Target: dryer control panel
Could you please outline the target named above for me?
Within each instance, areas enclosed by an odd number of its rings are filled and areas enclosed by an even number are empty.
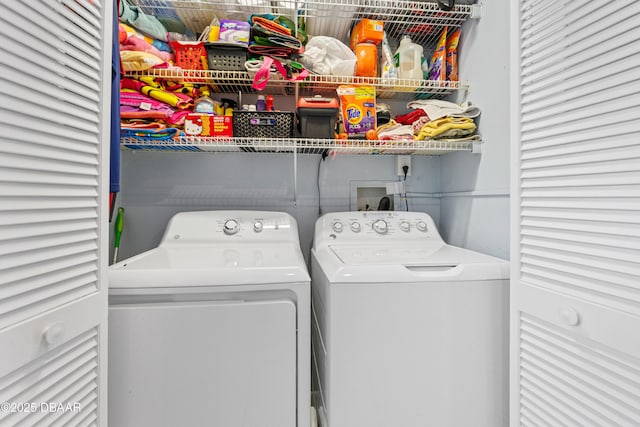
[[[368,241],[386,241],[390,243],[396,242],[419,241],[425,240],[436,241],[442,241],[432,218],[427,213],[413,212],[379,211],[359,211],[355,212],[343,212],[326,214],[317,220],[316,225],[314,247],[335,243],[364,243]]]
[[[262,211],[202,211],[200,212],[185,212],[177,214],[170,220],[162,240],[162,244],[244,242],[292,242],[299,245],[297,225],[295,219],[287,213]]]

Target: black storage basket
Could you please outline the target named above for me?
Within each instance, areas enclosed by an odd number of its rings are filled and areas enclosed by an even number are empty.
[[[205,47],[207,52],[208,66],[209,70],[236,71],[245,70],[244,66],[247,56],[247,48],[233,44],[205,43]]]
[[[289,138],[293,136],[294,128],[294,112],[275,112],[253,111],[243,111],[233,111],[233,137],[239,137],[262,138]]]

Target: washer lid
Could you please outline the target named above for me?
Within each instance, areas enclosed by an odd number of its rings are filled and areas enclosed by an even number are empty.
[[[210,286],[290,283],[309,282],[309,278],[304,260],[298,247],[290,244],[274,244],[258,247],[247,245],[199,245],[161,246],[113,265],[108,270],[110,288],[174,287],[179,286]]]
[[[334,254],[345,264],[352,265],[423,265],[456,265],[460,262],[457,260],[452,260],[446,250],[447,245],[437,242],[430,244],[417,245],[375,246],[330,245],[329,247]]]
[[[504,260],[465,249],[436,242],[431,243],[399,245],[331,245],[323,250],[313,251],[313,255],[329,280],[338,283],[391,283],[414,282],[452,281],[509,279],[509,263]]]

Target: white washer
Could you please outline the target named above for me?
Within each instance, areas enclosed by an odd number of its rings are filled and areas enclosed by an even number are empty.
[[[312,256],[312,342],[314,369],[314,389],[319,391],[319,418],[323,427],[387,427],[391,426],[414,427],[436,426],[441,427],[495,427],[508,425],[508,263],[500,259],[447,245],[442,239],[428,214],[409,212],[347,212],[326,214],[317,221]]]
[[[109,270],[109,425],[121,427],[160,426],[291,427],[308,426],[310,417],[310,280],[299,245],[296,221],[287,213],[239,211],[182,212],[172,218],[158,247],[112,266]]]

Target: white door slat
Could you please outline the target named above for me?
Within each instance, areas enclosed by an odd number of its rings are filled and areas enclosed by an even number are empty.
[[[574,218],[554,218],[550,219],[537,216],[528,216],[522,220],[522,225],[523,229],[527,229],[531,228],[536,229],[552,229],[573,231],[577,231],[587,233],[591,233],[626,236],[631,237],[640,237],[640,227],[634,227],[634,225],[629,223],[598,221],[598,222]]]
[[[40,76],[37,78],[32,75],[22,72],[22,68],[27,68],[31,65],[18,57],[10,66],[7,64],[0,64],[0,71],[8,81],[19,82],[23,85],[39,93],[46,93],[49,98],[53,98],[62,102],[75,105],[85,110],[95,113],[99,112],[95,99],[85,98],[86,91],[76,85],[72,85],[55,75]],[[57,102],[52,105],[57,105]]]
[[[582,6],[577,10],[564,12],[557,16],[554,23],[529,31],[529,35],[523,33],[522,58],[522,66],[529,72],[539,70],[542,62],[545,66],[554,65],[548,58],[566,57],[570,61],[572,56],[586,49],[594,48],[594,35],[597,35],[604,40],[609,41],[612,34],[619,35],[618,29],[611,29],[612,24],[625,28],[633,23],[628,17],[639,12],[634,6],[633,0],[625,0],[614,3],[610,3],[605,5],[592,3],[591,6]],[[624,12],[627,22],[620,21],[621,16]]]
[[[578,425],[588,425],[589,422],[601,422],[608,426],[611,420],[605,420],[589,408],[584,406],[581,402],[577,402],[574,398],[563,393],[554,386],[538,376],[538,372],[533,372],[523,366],[521,370],[521,385],[523,397],[532,398],[535,396],[545,403],[549,408],[553,408],[555,417],[563,415],[571,420]]]
[[[11,49],[10,54],[24,59],[24,60],[33,64],[31,67],[24,69],[24,72],[37,77],[43,68],[67,80],[68,84],[78,87],[78,92],[85,90],[91,91],[93,93],[99,93],[100,89],[96,82],[95,77],[89,76],[74,68],[68,67],[65,63],[59,62],[55,56],[46,56],[38,54],[36,63],[33,57],[29,56],[28,43],[21,49]],[[2,26],[0,26],[0,36],[4,38],[8,34],[3,34]],[[6,27],[7,23],[2,21],[0,16],[0,22]],[[41,46],[37,47],[48,49],[48,46]],[[7,42],[14,43],[14,39]],[[42,77],[46,80],[47,76]]]
[[[11,140],[7,139],[7,135],[3,135],[3,139],[0,143],[0,152],[4,154],[24,156],[25,158],[48,159],[57,164],[65,164],[79,169],[77,170],[88,170],[92,167],[94,172],[97,165],[97,161],[95,157],[95,147],[93,147],[94,154],[85,153],[56,146],[43,144],[42,140],[25,144],[24,141]],[[19,165],[10,165],[14,167]]]
[[[628,145],[623,145],[624,142],[616,144],[613,148],[611,145],[605,147],[591,146],[583,147],[583,150],[579,150],[579,147],[573,147],[573,150],[565,145],[554,149],[542,149],[535,152],[531,152],[523,153],[522,160],[523,158],[522,169],[524,170],[554,166],[579,164],[596,163],[603,161],[622,160],[627,159],[640,158],[640,148],[630,140]]]
[[[62,0],[62,2],[65,6],[69,8],[79,15],[87,22],[93,26],[97,28],[101,27],[99,19],[100,13],[92,6],[90,2],[84,2],[81,4],[74,0]]]
[[[87,65],[73,56],[66,54],[68,53],[80,55],[77,50],[68,45],[65,46],[62,42],[52,38],[47,38],[47,32],[35,26],[12,12],[5,10],[0,18],[0,21],[5,25],[17,23],[29,29],[30,32],[23,32],[19,34],[15,34],[3,31],[0,26],[0,34],[11,39],[15,49],[27,49],[25,48],[37,49],[39,53],[42,57],[48,57],[54,60],[58,60],[63,65],[77,72],[81,75],[88,79],[99,80],[99,71],[96,63],[94,68]]]
[[[101,59],[99,53],[99,45],[96,40],[88,37],[80,31],[78,27],[71,22],[65,19],[59,20],[55,26],[51,26],[51,15],[29,13],[25,18],[42,28],[46,28],[54,38],[61,40],[72,45],[79,50],[86,56],[93,58],[94,62],[99,63]],[[20,13],[20,7],[17,8],[10,2],[5,6],[11,8],[15,13]],[[52,9],[51,13],[55,13]]]
[[[53,185],[68,185],[81,187],[82,186],[93,186],[97,184],[97,177],[94,175],[84,176],[80,174],[68,173],[46,170],[42,170],[39,174],[37,169],[28,169],[7,167],[2,171],[0,171],[0,182],[11,182],[23,184],[27,183]],[[16,156],[19,160],[21,156]],[[32,164],[37,162],[28,162]],[[57,165],[51,165],[52,168]]]
[[[93,207],[70,207],[70,208],[50,210],[49,211],[37,210],[4,211],[0,210],[0,223],[2,226],[26,224],[37,224],[49,222],[66,221],[82,219],[96,219],[98,216],[97,210]]]
[[[547,346],[550,350],[554,349],[560,354],[566,354],[573,358],[577,358],[585,366],[590,363],[594,364],[594,369],[603,370],[615,380],[619,387],[631,393],[637,393],[640,382],[640,372],[638,365],[629,364],[627,360],[615,357],[615,353],[608,350],[595,349],[557,329],[531,320],[523,317],[522,322],[522,334],[526,336],[526,341],[534,343],[539,346]]]
[[[20,253],[7,255],[0,265],[2,270],[10,266],[13,268],[20,267],[24,267],[42,262],[46,262],[69,257],[76,255],[89,254],[96,249],[97,244],[93,241],[82,241],[71,244],[61,245],[49,248],[45,251],[41,250],[33,251],[26,253]]]
[[[56,95],[54,88],[53,93],[39,91],[30,85],[30,80],[27,75],[23,74],[17,79],[11,79],[13,73],[3,73],[8,80],[14,83],[10,86],[6,85],[4,89],[0,88],[0,93],[4,93],[6,97],[10,96],[37,105],[43,105],[53,111],[59,112],[69,116],[69,119],[91,123],[99,123],[99,116],[95,106],[89,110],[70,104]],[[77,97],[73,94],[70,94],[71,97]]]
[[[95,262],[98,258],[95,253],[84,253],[84,254],[42,262],[34,265],[30,265],[28,269],[16,269],[4,271],[3,270],[1,283],[9,283],[19,281],[24,281],[36,279],[43,275],[50,274],[83,265],[88,263]]]
[[[98,208],[98,202],[96,198],[69,198],[63,199],[56,197],[43,196],[36,198],[28,198],[17,196],[15,197],[6,197],[0,198],[0,212],[8,212],[35,211],[33,210],[56,212],[60,210],[82,208]]]
[[[6,138],[17,141],[36,148],[40,146],[53,147],[78,153],[91,155],[92,158],[90,162],[97,165],[96,158],[98,151],[98,141],[95,134],[86,133],[76,130],[74,131],[54,123],[48,122],[42,122],[38,129],[16,126],[18,125],[11,126],[11,123],[21,123],[21,121],[13,121],[20,119],[20,115],[0,108],[0,130]],[[4,140],[0,140],[4,148]]]
[[[640,209],[640,201],[632,199],[608,198],[603,197],[584,200],[576,198],[570,199],[554,199],[546,197],[540,197],[538,198],[529,198],[522,201],[521,207],[545,207],[549,208],[574,209],[578,210],[585,209],[620,210],[618,211],[628,210],[636,212]]]
[[[98,53],[100,49],[100,45],[98,41],[100,37],[98,29],[85,26],[83,27],[75,15],[67,8],[55,0],[41,0],[41,2],[49,8],[48,13],[60,19],[56,20],[58,24],[64,31],[64,35],[59,37],[63,39],[67,37],[74,40],[80,45],[76,46],[79,48],[86,46],[89,48],[94,49],[97,59],[100,60]],[[89,32],[85,31],[85,28],[89,28]]]
[[[62,221],[48,221],[40,223],[19,224],[0,228],[0,240],[24,239],[68,233],[83,230],[90,230],[95,229],[95,218],[84,218],[80,219],[66,219]]]
[[[622,121],[618,120],[614,126],[605,126],[597,128],[586,128],[577,129],[570,133],[562,133],[560,138],[552,133],[545,134],[523,135],[521,140],[522,144],[521,150],[523,154],[536,151],[542,149],[553,149],[551,148],[563,149],[566,147],[573,149],[578,144],[583,143],[585,151],[589,151],[593,147],[600,149],[599,144],[606,142],[610,143],[612,148],[623,147],[629,145],[628,141],[636,132],[640,131],[640,124],[636,121]]]
[[[530,88],[523,92],[523,104],[522,113],[527,115],[533,112],[545,111],[558,106],[562,106],[562,102],[579,101],[593,103],[594,99],[590,96],[595,96],[609,85],[616,87],[635,84],[637,82],[636,63],[633,57],[626,56],[624,51],[616,51],[620,58],[616,60],[616,67],[613,71],[610,67],[605,67],[577,76],[569,82],[564,81],[553,87],[543,89],[539,88]],[[562,87],[563,91],[557,92],[556,87]]]
[[[7,196],[12,197],[16,196],[29,197],[86,197],[90,198],[97,197],[97,192],[95,188],[80,186],[62,186],[39,184],[10,183],[0,187],[0,197]]]
[[[584,221],[588,221],[596,226],[602,222],[607,222],[628,224],[629,228],[633,228],[640,224],[640,217],[634,211],[619,211],[611,209],[607,210],[579,209],[581,210],[565,209],[548,209],[544,207],[539,207],[533,208],[527,207],[522,209],[522,214],[523,218],[537,219],[535,218],[556,219],[560,220],[569,219]]]
[[[52,248],[62,246],[76,242],[95,241],[98,237],[93,229],[84,230],[46,236],[40,236],[24,239],[11,240],[6,242],[0,251],[0,255],[9,256],[35,251],[37,252],[47,248]],[[9,265],[5,264],[0,262],[0,266]],[[16,261],[14,258],[12,261]]]
[[[28,121],[34,119],[42,120],[43,117],[46,117],[48,121],[56,124],[57,126],[71,128],[95,134],[98,132],[98,124],[94,123],[81,121],[71,116],[67,115],[63,112],[55,111],[44,106],[33,104],[26,99],[22,98],[12,98],[4,94],[0,93],[0,105],[3,105],[5,109],[17,113],[22,113],[23,117],[22,120]],[[4,81],[0,77],[0,82]]]
[[[581,413],[586,424],[595,423],[598,425],[623,425],[628,421],[619,414],[611,410],[604,404],[587,396],[580,395],[580,399],[575,395],[576,385],[571,383],[567,384],[563,381],[552,376],[553,370],[551,374],[545,370],[548,366],[538,359],[527,358],[527,354],[523,350],[522,361],[523,380],[532,383],[540,390],[539,393],[546,393],[558,400],[563,406],[563,410],[571,406],[574,410],[572,417],[578,420],[576,413]],[[540,362],[541,366],[531,363],[531,359]]]
[[[96,273],[97,268],[90,263],[85,263],[63,269],[34,277],[30,277],[26,280],[20,280],[8,283],[4,283],[0,290],[0,297],[5,298],[10,298],[23,293],[33,292],[38,289],[53,286],[57,284],[75,280],[80,277],[89,278],[92,276],[94,281],[97,278]]]

